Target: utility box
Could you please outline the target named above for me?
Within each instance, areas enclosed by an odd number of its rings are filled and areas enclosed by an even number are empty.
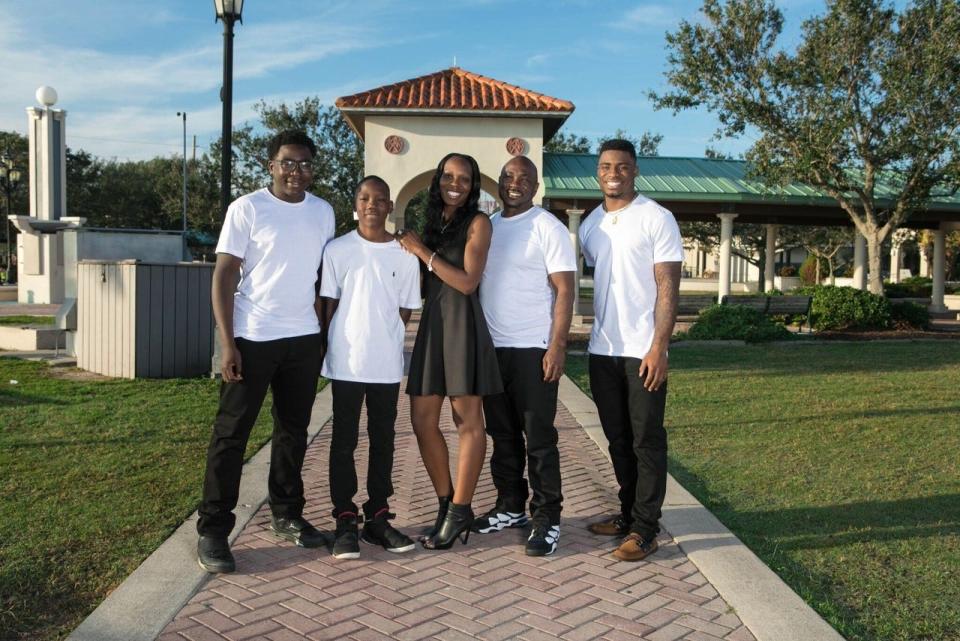
[[[200,376],[209,373],[214,340],[214,323],[211,301],[213,263],[147,263],[134,260],[113,261],[81,260],[77,272],[77,337],[75,345],[78,367],[107,376],[127,378],[167,378]]]

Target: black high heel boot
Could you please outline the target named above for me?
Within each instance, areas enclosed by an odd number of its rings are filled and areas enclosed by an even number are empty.
[[[450,502],[446,515],[436,535],[423,541],[423,546],[427,549],[442,550],[451,548],[455,540],[459,537],[462,543],[466,544],[475,517],[469,504],[460,505]]]
[[[438,498],[439,507],[435,522],[432,528],[423,535],[419,537],[419,541],[422,543],[427,539],[435,537],[439,531],[444,521],[450,504],[452,500],[452,496],[442,496]]]

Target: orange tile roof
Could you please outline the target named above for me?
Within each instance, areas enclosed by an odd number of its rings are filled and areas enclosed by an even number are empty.
[[[343,109],[416,109],[541,112],[567,115],[575,109],[572,102],[551,97],[455,67],[336,99],[336,107]]]

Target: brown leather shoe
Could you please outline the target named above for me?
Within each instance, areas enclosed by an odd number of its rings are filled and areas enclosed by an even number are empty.
[[[619,560],[633,562],[642,560],[654,552],[658,549],[658,543],[656,538],[645,539],[638,534],[631,532],[626,537],[620,545],[612,554]]]
[[[599,522],[593,523],[588,526],[588,530],[592,533],[597,535],[622,537],[627,535],[630,531],[629,524],[625,521],[621,515],[618,515]]]

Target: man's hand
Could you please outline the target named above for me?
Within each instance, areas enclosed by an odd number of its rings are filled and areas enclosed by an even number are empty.
[[[231,383],[242,381],[241,354],[235,344],[231,342],[229,345],[222,345],[221,352],[221,372],[224,382]]]
[[[657,391],[667,379],[668,365],[667,352],[652,348],[642,360],[638,373],[646,390],[653,392]]]
[[[550,383],[559,381],[564,371],[565,355],[565,348],[555,345],[548,348],[543,358],[542,363],[543,367],[544,381]]]

